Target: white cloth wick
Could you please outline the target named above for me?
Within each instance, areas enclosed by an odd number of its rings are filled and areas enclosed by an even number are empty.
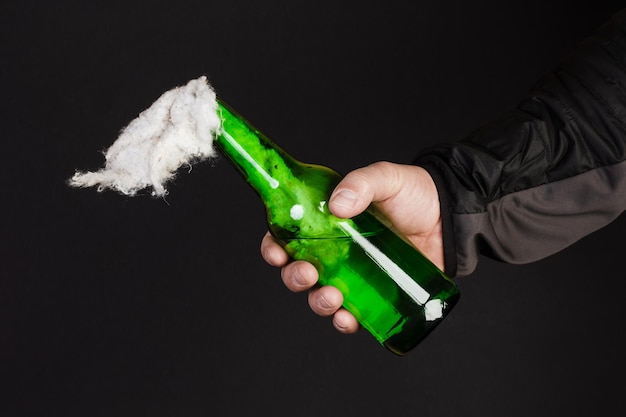
[[[217,112],[217,96],[204,75],[184,85],[165,92],[147,109],[142,112],[124,128],[114,143],[104,152],[105,160],[105,167],[95,172],[76,172],[68,182],[70,186],[79,187],[98,186],[98,191],[113,189],[123,194],[132,196],[144,188],[152,188],[152,195],[163,196],[167,194],[165,184],[175,176],[177,170],[183,165],[191,165],[216,155],[213,142],[216,133],[219,129],[221,122]]]

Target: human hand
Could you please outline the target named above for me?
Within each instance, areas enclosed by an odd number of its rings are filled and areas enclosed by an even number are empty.
[[[329,211],[339,218],[349,218],[360,214],[371,204],[390,221],[393,229],[405,236],[428,258],[442,270],[444,262],[442,230],[438,192],[432,179],[426,170],[418,166],[383,162],[377,162],[368,166],[354,170],[346,175],[336,187],[329,200]],[[355,317],[341,306],[343,302],[343,296],[337,288],[330,286],[316,286],[319,274],[313,265],[304,261],[293,261],[268,232],[262,239],[261,252],[264,259],[268,264],[281,268],[281,277],[285,286],[293,292],[309,291],[308,301],[311,309],[320,316],[333,316],[333,323],[336,329],[342,333],[354,333],[361,327]]]

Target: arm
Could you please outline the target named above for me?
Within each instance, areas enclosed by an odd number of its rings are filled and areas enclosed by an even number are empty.
[[[419,155],[415,162],[429,171],[440,191],[446,272],[451,276],[465,276],[473,271],[481,254],[509,263],[527,263],[543,258],[561,250],[612,221],[626,209],[626,11],[622,11],[583,43],[558,69],[543,78],[517,108],[458,142],[429,149]]]

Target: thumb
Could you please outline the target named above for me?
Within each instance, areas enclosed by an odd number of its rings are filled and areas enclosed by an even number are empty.
[[[391,197],[397,193],[399,186],[398,174],[395,164],[387,162],[378,162],[352,171],[343,178],[335,188],[329,200],[329,210],[336,216],[342,218],[348,218],[353,217],[361,213],[373,202],[377,202],[385,200]]]

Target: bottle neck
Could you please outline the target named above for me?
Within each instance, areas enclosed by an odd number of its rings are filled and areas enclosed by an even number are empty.
[[[223,122],[216,138],[216,145],[259,195],[263,201],[267,212],[267,221],[271,232],[277,237],[284,239],[303,237],[333,237],[344,235],[336,226],[337,219],[329,214],[327,201],[333,189],[340,180],[339,174],[325,166],[302,163],[295,159],[255,128],[227,104],[218,99],[218,114]]]
[[[216,138],[216,144],[222,152],[238,170],[246,180],[259,194],[266,202],[274,190],[285,187],[285,182],[291,174],[294,167],[299,163],[248,122],[232,108],[218,98],[218,115],[222,121],[220,130]]]

